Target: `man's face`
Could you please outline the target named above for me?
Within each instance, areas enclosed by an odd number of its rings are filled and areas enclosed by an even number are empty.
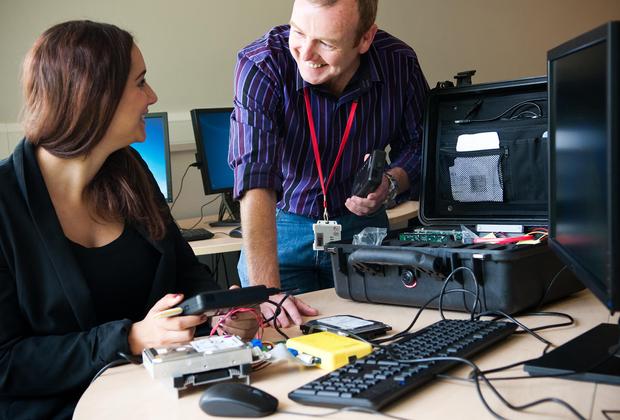
[[[289,45],[293,57],[297,63],[302,78],[307,82],[314,85],[325,84],[334,95],[341,93],[357,69],[359,64],[360,54],[367,52],[377,27],[363,36],[360,42],[356,42],[359,14],[356,0],[342,0],[330,6],[322,6],[313,3],[308,0],[295,0],[290,23],[291,27]]]

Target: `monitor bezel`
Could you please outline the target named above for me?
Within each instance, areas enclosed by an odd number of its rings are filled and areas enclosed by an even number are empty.
[[[199,117],[201,114],[220,113],[228,112],[230,116],[233,111],[234,107],[222,107],[218,108],[201,108],[193,109],[190,111],[196,147],[197,154],[196,158],[201,174],[204,192],[206,195],[222,193],[228,193],[233,191],[233,186],[225,188],[213,188],[209,174],[209,169],[204,149],[203,134],[200,125]]]
[[[163,123],[164,137],[164,158],[165,162],[167,195],[165,198],[167,203],[173,203],[172,182],[171,163],[170,146],[169,129],[168,116],[167,112],[151,112],[144,115],[145,120],[149,118],[158,118],[162,119]]]
[[[608,252],[605,258],[606,263],[605,272],[607,283],[581,267],[567,250],[555,238],[555,191],[552,187],[555,181],[555,154],[551,152],[555,146],[555,118],[550,105],[549,129],[549,246],[561,259],[611,312],[620,310],[620,273],[618,273],[617,253],[619,249],[619,208],[620,183],[618,179],[620,156],[620,145],[615,143],[619,138],[619,116],[612,111],[619,111],[620,91],[620,82],[614,77],[620,70],[620,22],[609,22],[569,41],[549,51],[547,55],[549,81],[548,100],[551,105],[555,99],[552,94],[553,63],[559,59],[603,42],[607,42],[606,54],[607,76],[606,84],[607,88],[606,108],[607,116],[607,168],[608,224],[610,228],[608,243]]]

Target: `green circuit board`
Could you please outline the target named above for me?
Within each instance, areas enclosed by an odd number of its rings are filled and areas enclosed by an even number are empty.
[[[399,238],[401,241],[424,242],[439,243],[458,242],[462,242],[463,236],[462,232],[458,230],[443,230],[433,229],[419,228],[409,232],[404,232],[400,233]]]

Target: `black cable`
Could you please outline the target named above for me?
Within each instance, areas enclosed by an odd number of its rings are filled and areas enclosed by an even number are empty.
[[[586,368],[578,371],[554,374],[532,375],[505,377],[498,377],[486,378],[490,381],[501,381],[514,380],[529,379],[552,378],[558,378],[574,376],[576,374],[588,372],[604,364],[614,356],[609,354],[608,356]],[[480,373],[486,375],[489,373],[497,372],[508,369],[517,365],[517,363],[516,363],[499,368],[490,369],[485,371],[480,371]],[[442,374],[436,376],[446,379],[450,379],[473,382],[473,375],[468,378],[464,378]],[[521,365],[531,360],[536,360],[536,358],[520,362]]]
[[[218,220],[225,220],[225,215],[224,198],[222,193],[220,196],[222,198],[222,202],[220,204],[218,212]]]
[[[446,319],[443,313],[443,297],[445,293],[447,285],[454,275],[459,271],[466,271],[470,273],[474,281],[476,288],[474,305],[471,312],[471,320],[473,320],[475,316],[475,311],[479,301],[479,284],[476,276],[474,272],[469,268],[465,266],[461,266],[454,269],[452,271],[446,278],[443,283],[442,287],[440,291],[439,300],[439,312],[442,319]]]
[[[511,106],[497,116],[491,118],[474,120],[470,119],[462,119],[453,121],[456,124],[464,124],[486,122],[490,122],[498,120],[508,113],[516,111],[519,108],[525,105],[535,106],[539,110],[539,114],[537,118],[542,117],[542,108],[534,101],[542,101],[547,99],[545,98],[538,98],[536,99],[528,100],[520,102]]]
[[[530,328],[531,331],[539,331],[547,329],[566,326],[572,326],[575,322],[574,318],[570,315],[565,313],[549,311],[540,311],[538,312],[527,312],[519,315],[522,316],[555,316],[562,317],[568,319],[568,322],[563,322],[552,324],[545,325],[538,327]],[[525,331],[516,331],[515,333],[519,334]]]
[[[552,345],[552,343],[545,339],[534,331],[526,326],[515,318],[499,310],[489,311],[483,312],[478,315],[477,320],[484,316],[496,315],[500,315],[504,318],[508,319],[513,323],[517,325],[540,341],[547,345]]]
[[[391,336],[378,339],[370,340],[374,344],[381,344],[389,341],[393,341],[407,335],[413,326],[414,326],[422,312],[430,303],[439,298],[440,294],[434,296],[428,300],[420,307],[411,323],[403,330],[400,332]],[[459,288],[455,289],[451,289],[444,292],[444,294],[457,293],[467,293],[471,294],[475,296],[474,292],[464,289]]]
[[[487,374],[494,373],[510,369],[527,363],[538,359],[536,358],[532,358],[530,359],[524,360],[506,365],[482,371],[482,373],[486,375]],[[547,344],[544,350],[543,349],[543,354],[547,353],[546,352],[546,349],[550,347]]]
[[[512,410],[517,411],[522,411],[540,404],[551,402],[559,404],[566,408],[576,417],[580,419],[586,419],[577,412],[571,405],[560,399],[554,398],[545,398],[521,405],[515,405],[506,400],[493,385],[489,379],[485,376],[476,364],[466,359],[458,357],[434,357],[415,359],[401,359],[391,352],[391,347],[386,347],[387,353],[391,356],[393,360],[402,363],[429,363],[445,361],[455,361],[471,366],[474,372],[473,378],[479,397],[486,408],[493,416],[499,419],[505,419],[501,416],[490,407],[483,394],[480,385],[481,378],[497,398],[506,406]]]
[[[373,409],[361,407],[342,407],[342,408],[329,411],[329,412],[318,414],[295,412],[284,410],[278,410],[277,413],[288,414],[293,415],[313,417],[325,417],[340,413],[341,412],[358,412],[381,416],[384,417],[397,420],[412,420],[401,417],[381,412]]]
[[[227,267],[225,255],[222,253],[221,259],[222,259],[223,266],[225,277],[225,281],[228,289],[229,287],[230,289],[230,281],[228,272]]]
[[[449,293],[458,292],[474,294],[475,302],[470,313],[472,320],[475,315],[475,310],[479,303],[481,308],[482,306],[479,295],[479,283],[473,271],[467,267],[458,267],[451,272],[444,280],[440,294],[436,295],[432,297],[420,307],[412,322],[410,324],[406,329],[392,336],[383,339],[373,340],[373,342],[379,344],[399,338],[407,334],[414,325],[424,309],[433,301],[438,298],[440,299],[439,306],[440,314],[442,315],[442,319],[446,319],[443,315],[443,300],[442,296]],[[466,289],[455,289],[445,290],[449,282],[456,272],[461,271],[462,270],[466,270],[470,272],[476,285],[476,294]]]
[[[140,356],[129,355],[122,352],[117,353],[122,359],[117,359],[107,364],[100,369],[94,376],[91,380],[89,384],[90,385],[104,373],[107,369],[118,366],[129,364],[142,364],[142,357]]]
[[[619,414],[620,412],[620,410],[601,410],[602,415],[608,420],[613,420],[613,418],[608,414]]]
[[[529,331],[538,331],[553,328],[573,325],[575,322],[574,318],[570,315],[565,313],[560,312],[548,311],[539,311],[537,312],[527,312],[519,313],[519,316],[555,316],[562,317],[568,319],[568,322],[563,322],[552,324],[544,325],[539,327],[529,328]],[[503,315],[494,317],[492,321],[496,321],[505,317]],[[518,330],[513,333],[518,334],[522,334],[528,331]]]
[[[444,281],[440,294],[429,299],[418,311],[411,324],[403,331],[393,336],[372,342],[362,339],[375,347],[385,348],[390,356],[396,361],[403,363],[416,363],[452,360],[467,364],[473,368],[471,380],[475,382],[478,394],[483,404],[490,413],[497,418],[504,419],[490,407],[483,395],[480,386],[480,378],[484,381],[498,398],[509,408],[516,411],[521,411],[534,406],[550,402],[562,405],[578,418],[584,419],[571,405],[560,399],[554,398],[546,398],[522,405],[514,405],[507,401],[492,385],[489,378],[474,363],[462,358],[450,357],[441,357],[407,360],[400,359],[391,352],[391,345],[380,346],[381,343],[399,338],[408,339],[403,335],[411,329],[425,308],[435,299],[440,298],[439,308],[442,319],[445,319],[443,312],[443,295],[456,292],[474,294],[475,301],[471,311],[472,320],[479,319],[483,316],[500,315],[521,327],[525,331],[547,345],[543,353],[553,344],[536,333],[535,329],[531,329],[513,317],[501,311],[490,311],[482,312],[476,316],[474,312],[479,301],[479,283],[473,271],[467,267],[459,267],[452,271]],[[461,288],[446,290],[447,285],[455,273],[460,270],[469,271],[473,278],[476,286],[476,292]],[[491,370],[496,371],[516,366],[526,362],[519,362],[502,368]],[[539,329],[549,328],[560,325],[566,325],[566,323],[540,327]],[[553,313],[554,315],[567,316],[572,322],[572,318],[568,315],[559,313]],[[547,316],[552,313],[533,313]],[[553,377],[564,376],[564,374],[550,376]],[[523,376],[514,379],[531,378]],[[493,378],[500,380],[509,380],[508,379]],[[532,376],[536,378],[544,376]],[[560,274],[558,273],[554,279]]]
[[[129,354],[122,352],[118,352],[117,354],[122,358],[126,360],[132,364],[141,365],[143,362],[142,355],[137,355]]]
[[[204,208],[208,205],[212,203],[220,197],[214,197],[216,198],[210,200],[202,205],[200,209],[200,217],[198,221],[195,224],[188,228],[181,228],[181,230],[189,230],[193,229],[201,223],[204,217]]]
[[[578,418],[584,419],[569,403],[557,398],[545,398],[522,405],[513,405],[503,397],[491,383],[491,380],[502,380],[566,376],[568,374],[529,376],[494,378],[487,378],[486,373],[510,368],[522,364],[528,361],[518,362],[501,368],[497,368],[484,372],[472,362],[465,359],[454,357],[440,357],[406,360],[400,359],[392,353],[391,345],[379,345],[381,343],[399,338],[408,339],[403,335],[411,329],[425,308],[434,300],[441,297],[445,294],[460,292],[474,295],[476,300],[472,312],[472,319],[479,319],[484,316],[500,315],[521,327],[525,331],[547,345],[543,353],[553,344],[513,317],[501,311],[490,311],[482,312],[475,317],[474,313],[476,306],[479,301],[478,288],[475,293],[469,290],[460,288],[456,289],[445,290],[447,284],[458,269],[455,269],[445,280],[440,294],[429,299],[418,311],[411,324],[403,331],[393,336],[372,342],[350,333],[347,334],[370,344],[375,348],[384,348],[392,359],[401,363],[416,363],[452,360],[467,364],[473,368],[471,379],[443,376],[448,378],[475,382],[477,392],[485,408],[496,418],[504,419],[491,408],[484,396],[480,387],[480,378],[485,382],[500,401],[509,408],[516,411],[522,411],[534,406],[550,402],[562,405]],[[477,286],[478,282],[473,272],[467,266],[458,268],[469,270]],[[534,313],[548,316],[552,313]],[[559,314],[573,319],[565,314],[553,313],[553,315]],[[546,328],[551,326],[544,326],[539,328]]]
[[[176,202],[180,195],[182,191],[183,185],[184,180],[190,167],[194,166],[198,166],[198,162],[195,162],[188,165],[181,179],[180,184],[179,190],[171,205],[170,210],[171,212],[174,207],[176,203]]]
[[[568,318],[570,322],[551,324],[534,328],[529,328],[513,332],[513,334],[518,334],[527,333],[536,337],[537,336],[531,332],[554,327],[571,325],[574,323],[574,319],[570,315],[557,312],[535,312],[523,314],[523,315],[532,316],[559,316]],[[506,370],[538,359],[536,358],[529,359],[512,363],[507,365],[482,371],[483,374],[486,374],[498,372]],[[547,341],[542,353],[546,354],[553,345]],[[501,317],[497,317],[493,319],[494,321],[503,318]],[[558,376],[565,376],[563,373]],[[550,377],[556,377],[555,375]]]
[[[213,254],[213,261],[214,259],[213,269],[215,270],[215,274],[216,278],[219,278],[220,276],[220,257],[221,252],[220,252]]]
[[[408,334],[411,329],[415,324],[424,309],[426,309],[429,304],[440,297],[439,294],[432,297],[420,307],[414,318],[410,324],[406,328],[400,332],[391,336],[379,339],[372,340],[373,343],[377,344],[381,344],[389,341],[393,341],[402,337]],[[456,288],[445,291],[444,290],[444,294],[457,293],[467,293],[475,296],[474,292],[466,289]]]
[[[495,315],[499,314],[504,318],[508,319],[522,328],[524,332],[528,332],[546,345],[544,352],[553,344],[534,332],[534,329],[529,328],[515,318],[500,311],[490,311],[482,312],[475,317],[474,312],[479,300],[479,290],[477,286],[476,294],[466,289],[454,289],[446,290],[447,285],[452,276],[460,269],[470,272],[476,285],[479,286],[477,279],[472,270],[466,267],[459,267],[453,270],[443,283],[439,296],[435,296],[425,303],[420,309],[407,331],[414,325],[420,315],[422,310],[431,302],[438,297],[440,298],[440,304],[439,308],[444,320],[442,309],[443,302],[442,295],[452,292],[457,292],[473,294],[476,299],[471,313],[473,318],[479,319],[483,316]],[[495,395],[507,406],[511,409],[518,411],[524,410],[533,406],[548,402],[558,403],[566,408],[579,418],[583,418],[571,405],[557,398],[547,398],[539,400],[520,406],[515,406],[510,403],[491,385],[490,381],[480,369],[474,364],[464,359],[456,358],[445,358],[435,358],[417,359],[416,362],[439,360],[455,360],[459,359],[463,363],[469,364],[474,366],[472,381],[475,381],[477,391],[481,400],[489,412],[497,418],[502,418],[487,403],[481,391],[479,381],[480,377],[492,390]],[[394,357],[389,346],[383,346],[394,360],[405,363],[408,362]],[[382,340],[375,340],[375,343],[383,342],[394,339],[403,333],[402,332],[386,339]],[[503,369],[516,366],[525,362],[519,362],[502,368]],[[552,377],[564,376],[564,374],[552,375]],[[552,326],[565,325],[566,323],[554,324]],[[565,315],[572,320],[569,315],[557,313],[561,316]],[[544,326],[540,329],[550,328],[551,326]],[[548,315],[548,313],[535,313],[540,314]]]
[[[269,318],[264,318],[264,323],[268,323],[273,321],[273,326],[276,331],[283,337],[288,340],[289,336],[282,331],[279,327],[277,323],[277,318],[282,311],[282,306],[286,299],[292,295],[287,294],[286,293],[279,303],[274,302],[270,300],[265,301],[277,307],[274,312],[274,314]]]
[[[114,367],[123,365],[130,364],[130,362],[126,360],[122,359],[117,359],[107,364],[100,369],[91,380],[90,385],[108,369]]]
[[[387,342],[392,341],[401,337],[407,334],[413,327],[417,321],[423,310],[433,301],[439,297],[439,295],[435,295],[425,302],[418,310],[412,321],[405,329],[398,333],[391,336],[372,340],[373,343],[377,344],[381,344]]]
[[[520,379],[535,379],[556,378],[560,378],[569,376],[575,373],[570,373],[565,373],[552,374],[538,375],[528,375],[508,377],[487,377],[487,380],[492,382],[495,381],[522,380]],[[441,379],[462,381],[471,383],[474,382],[473,373],[471,377],[459,377],[451,375],[445,374],[440,374],[436,375],[436,378]],[[485,375],[494,370],[488,370],[486,371],[481,371],[480,373]]]
[[[535,309],[536,309],[540,308],[543,304],[550,290],[554,283],[559,277],[563,271],[567,269],[568,267],[569,266],[565,265],[558,271],[546,287],[541,298],[539,302],[535,307]]]

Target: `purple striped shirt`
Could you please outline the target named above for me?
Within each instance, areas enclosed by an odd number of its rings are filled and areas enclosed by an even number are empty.
[[[339,98],[334,97],[324,87],[310,85],[302,79],[288,46],[289,25],[275,28],[239,52],[234,79],[234,110],[231,117],[231,131],[229,151],[229,163],[235,174],[234,197],[239,198],[247,189],[266,188],[276,190],[278,198],[277,207],[288,212],[315,218],[321,218],[323,198],[318,174],[313,155],[303,92],[304,87],[310,87],[310,98],[324,174],[329,174],[336,157],[352,103],[357,98],[358,105],[350,135],[340,163],[328,188],[328,207],[331,218],[348,214],[344,201],[350,196],[354,177],[363,164],[364,155],[376,149],[384,149],[389,143],[391,166],[403,168],[408,174],[411,184],[411,197],[416,198],[419,192],[422,132],[421,124],[428,87],[413,49],[384,31],[378,31],[369,51],[361,57],[360,67]]]

